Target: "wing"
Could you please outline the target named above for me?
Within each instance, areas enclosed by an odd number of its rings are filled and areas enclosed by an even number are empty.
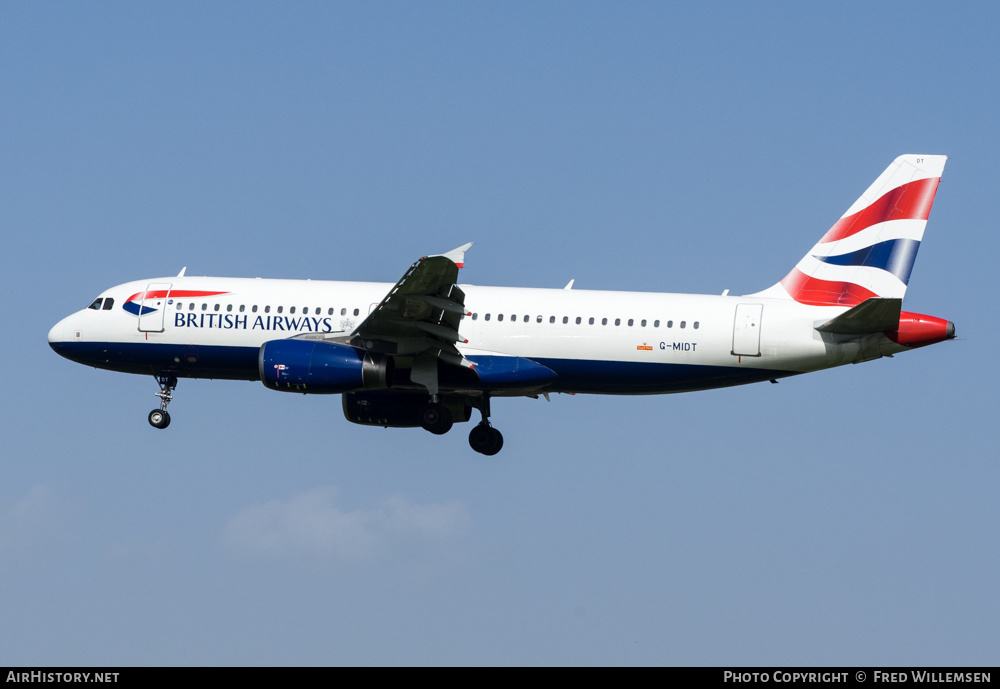
[[[440,386],[438,362],[466,370],[445,370],[446,390],[452,394],[472,391],[479,397],[484,390],[526,394],[543,389],[557,377],[553,370],[527,359],[481,351],[467,359],[455,345],[468,343],[459,333],[461,317],[469,314],[464,304],[465,294],[456,284],[469,243],[445,254],[425,257],[415,262],[362,323],[351,333],[308,333],[297,335],[298,339],[320,340],[350,346],[362,352],[409,359],[397,364],[408,370],[409,383],[425,387],[432,396],[438,395]]]
[[[430,355],[445,363],[472,368],[471,362],[462,357],[455,345],[462,340],[458,332],[461,317],[467,313],[464,304],[465,295],[457,285],[458,272],[464,263],[464,253],[473,245],[469,243],[445,254],[425,257],[414,262],[378,306],[347,338],[347,343],[361,350],[382,353],[394,356],[411,356]]]

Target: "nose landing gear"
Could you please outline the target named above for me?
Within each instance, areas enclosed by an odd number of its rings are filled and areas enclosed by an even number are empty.
[[[161,391],[154,394],[161,399],[160,408],[152,410],[148,416],[148,420],[151,426],[155,428],[162,429],[166,428],[170,423],[170,416],[167,410],[167,406],[172,399],[172,391],[176,389],[177,379],[174,375],[161,375],[156,378]]]

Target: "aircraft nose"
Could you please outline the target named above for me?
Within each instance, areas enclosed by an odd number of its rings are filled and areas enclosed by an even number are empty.
[[[58,353],[61,353],[61,345],[67,341],[66,332],[67,332],[66,319],[63,319],[53,326],[48,333],[47,338],[50,347]]]

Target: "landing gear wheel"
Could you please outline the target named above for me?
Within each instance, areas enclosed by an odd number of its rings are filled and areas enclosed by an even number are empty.
[[[469,439],[469,443],[473,450],[481,453],[491,447],[493,439],[491,427],[484,424],[478,424],[470,430]]]
[[[172,392],[176,387],[177,383],[177,379],[174,375],[168,374],[162,374],[157,376],[157,382],[160,388],[160,392],[155,393],[156,397],[160,398],[161,404],[159,409],[155,409],[149,413],[148,418],[149,423],[154,427],[160,429],[165,429],[170,423],[170,416],[167,411],[167,406],[172,399]]]
[[[442,435],[448,432],[453,427],[453,420],[452,415],[446,407],[440,404],[431,404],[423,411],[422,422],[422,427],[426,430],[437,435]]]
[[[469,437],[469,443],[473,450],[487,456],[491,456],[496,454],[503,448],[503,436],[498,430],[485,423],[480,423],[471,430]]]
[[[154,409],[149,413],[148,418],[149,423],[154,427],[160,429],[166,428],[170,423],[170,416],[167,411],[159,409]]]

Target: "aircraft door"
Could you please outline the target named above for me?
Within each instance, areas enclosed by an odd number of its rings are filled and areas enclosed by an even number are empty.
[[[163,332],[165,313],[167,309],[167,302],[172,284],[166,283],[150,283],[139,299],[139,306],[138,331],[143,332]]]
[[[733,348],[731,354],[739,356],[750,356],[757,357],[761,356],[760,349],[760,335],[762,308],[762,304],[739,304],[736,308],[733,337]]]

